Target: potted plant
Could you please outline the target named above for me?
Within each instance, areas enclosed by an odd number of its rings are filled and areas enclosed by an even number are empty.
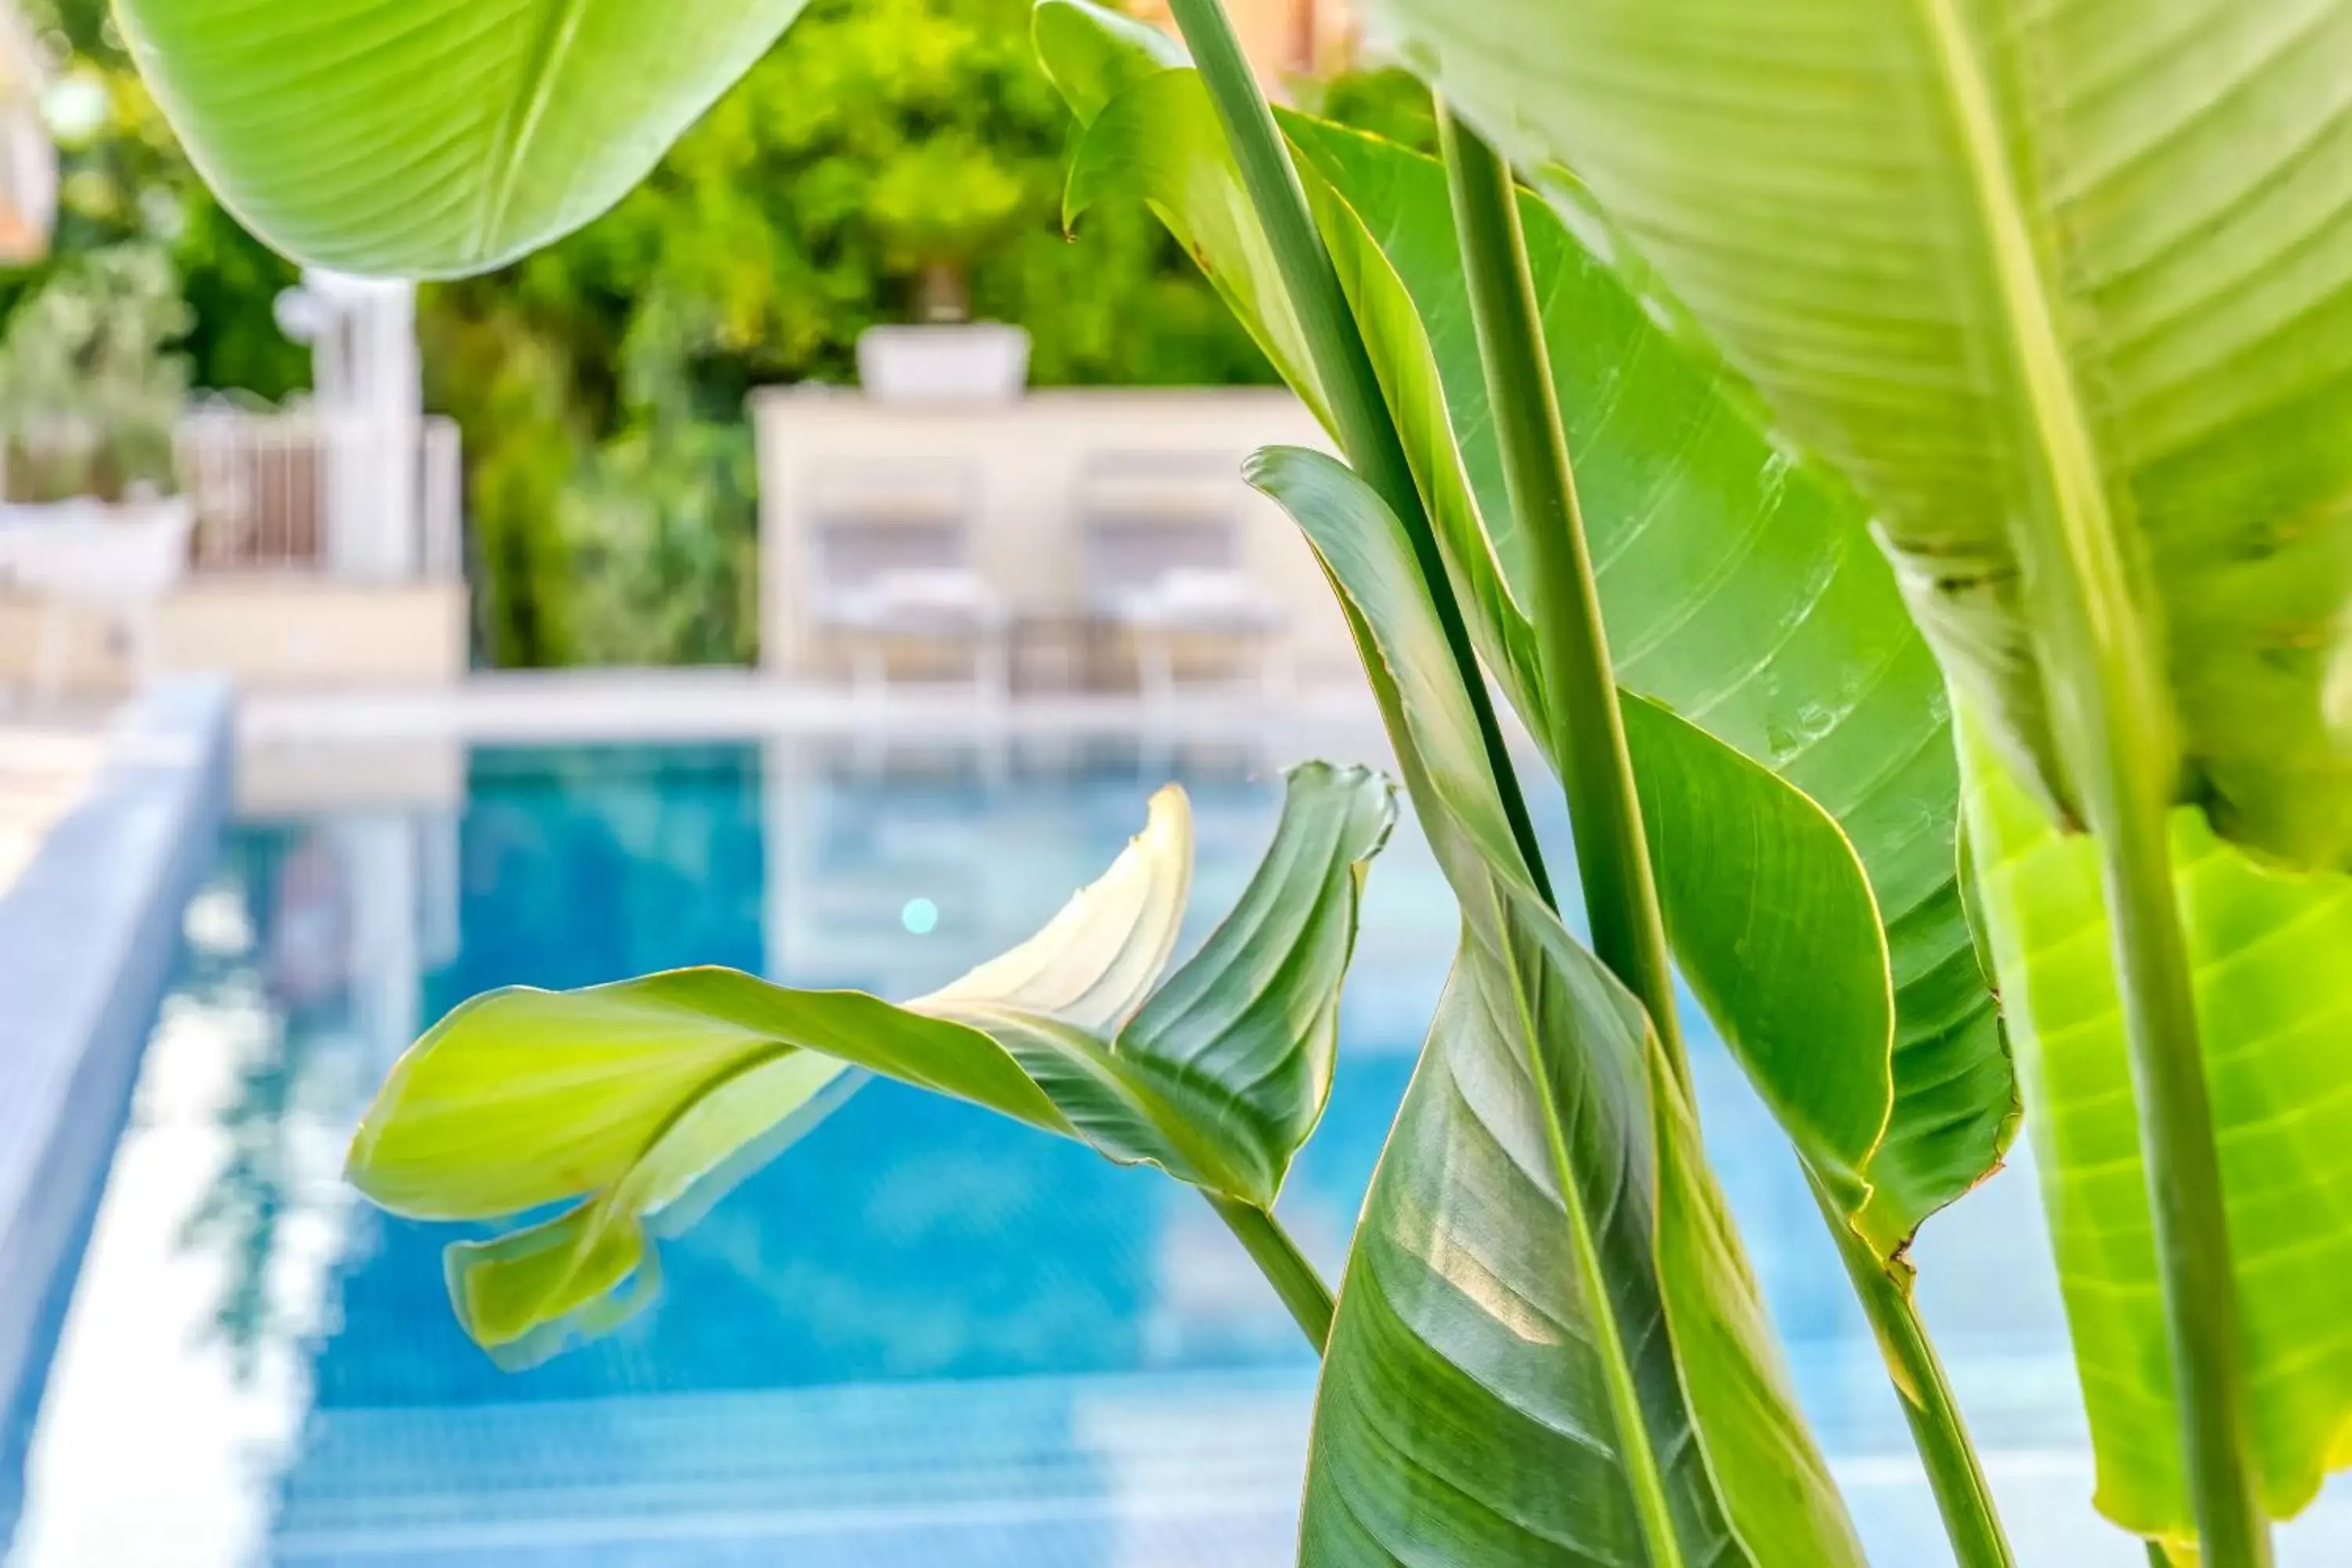
[[[1003,237],[1029,208],[1021,176],[975,137],[961,133],[909,142],[872,183],[867,192],[866,215],[879,240],[884,267],[913,279],[916,322],[869,327],[858,339],[857,354],[860,382],[870,395],[890,401],[990,402],[1016,398],[1025,384],[1030,346],[1027,331],[1013,324],[971,321],[971,264],[988,246]]]

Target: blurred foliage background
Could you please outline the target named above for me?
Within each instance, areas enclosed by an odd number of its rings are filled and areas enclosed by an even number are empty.
[[[59,212],[49,258],[35,266],[0,268],[0,322],[7,322],[51,281],[85,273],[97,252],[140,254],[168,268],[190,310],[177,348],[199,388],[230,390],[273,402],[309,386],[310,353],[279,333],[273,313],[277,293],[299,280],[297,269],[254,239],[217,205],[180,153],[171,132],[143,89],[112,26],[106,0],[17,0],[21,10],[51,57],[54,78],[44,109],[60,153]]]
[[[960,312],[1024,325],[1033,336],[1033,384],[1175,384],[1270,382],[1272,372],[1174,242],[1140,205],[1103,207],[1067,237],[1058,216],[1070,119],[1029,47],[1030,0],[815,0],[788,35],[613,212],[573,237],[500,273],[425,288],[418,302],[429,408],[455,416],[465,437],[478,658],[495,666],[741,662],[755,657],[755,473],[745,394],[765,382],[854,382],[854,343],[866,325]],[[21,0],[58,65],[47,108],[62,158],[61,218],[50,259],[0,273],[0,325],[47,281],[105,248],[148,249],[173,269],[188,309],[182,353],[195,388],[275,402],[307,387],[309,352],[278,332],[272,306],[297,271],[246,234],[195,178],[135,77],[101,0]],[[1335,117],[1425,148],[1434,140],[1426,96],[1405,72],[1376,69],[1297,87],[1301,101]]]

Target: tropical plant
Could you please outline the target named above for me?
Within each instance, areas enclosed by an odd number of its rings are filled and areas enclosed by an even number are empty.
[[[1574,173],[1791,437],[1838,468],[1872,503],[1911,601],[1958,692],[1971,732],[1969,812],[1997,962],[2011,1006],[2109,1513],[2131,1528],[2225,1565],[2265,1560],[2267,1521],[2310,1500],[2352,1411],[2342,1337],[2350,1230],[2334,1223],[2335,1161],[2309,1156],[2344,1138],[2346,1074],[2320,1044],[2336,1010],[2318,956],[2336,931],[2352,801],[2336,675],[2347,586],[2352,350],[2341,328],[2352,272],[2352,171],[2334,87],[2352,57],[2352,8],[2339,4],[2003,7],[1823,1],[1796,27],[1767,7],[1399,0],[1386,8],[1408,47],[1532,170]]]
[[[1341,598],[1408,793],[1462,908],[1455,968],[1332,1302],[1271,1223],[1271,1197],[1318,1105],[1354,881],[1385,820],[1384,795],[1360,773],[1304,772],[1245,908],[1162,987],[1149,911],[1177,895],[1166,802],[1132,856],[1028,948],[903,1009],[696,971],[562,996],[510,993],[453,1014],[398,1069],[354,1152],[354,1174],[379,1200],[437,1214],[508,1212],[586,1192],[578,1208],[454,1261],[460,1312],[494,1346],[605,1314],[651,1276],[642,1226],[725,1156],[788,1138],[848,1060],[956,1093],[1202,1186],[1326,1352],[1301,1529],[1307,1563],[1841,1563],[1861,1551],[1792,1400],[1696,1131],[1672,987],[1678,968],[1791,1140],[1887,1358],[1961,1562],[2007,1563],[2010,1549],[1909,1295],[1909,1238],[1998,1163],[2022,1103],[2035,1134],[2108,1514],[2164,1557],[2231,1568],[2268,1562],[2268,1523],[2310,1500],[2352,1415],[2342,1162],[2352,1122],[2326,960],[2350,935],[2343,658],[2352,493],[2352,160],[2343,156],[2352,2],[2018,6],[1832,0],[1742,9],[1685,0],[1377,0],[1392,35],[1439,90],[1439,159],[1266,105],[1216,0],[1172,5],[1190,48],[1085,0],[1038,0],[1037,47],[1080,121],[1066,199],[1073,217],[1139,197],[1173,230],[1346,456],[1268,450],[1251,475],[1298,521]],[[195,0],[121,0],[159,91],[234,200],[293,246],[366,267],[460,270],[531,247],[615,197],[794,7],[612,4],[551,52],[525,6],[504,40],[365,0],[254,0],[233,30]],[[1570,801],[1591,951],[1567,934],[1495,698],[1536,736]],[[272,116],[361,99],[383,107],[319,147],[268,135]],[[397,90],[436,52],[466,64],[447,99]],[[2010,1002],[2013,1075],[1979,936]]]
[[[870,214],[889,264],[917,273],[920,315],[928,321],[958,321],[971,314],[970,264],[978,253],[1009,229],[1021,217],[1024,191],[1018,175],[990,156],[984,142],[954,136],[929,136],[919,140],[874,181],[867,195]]]

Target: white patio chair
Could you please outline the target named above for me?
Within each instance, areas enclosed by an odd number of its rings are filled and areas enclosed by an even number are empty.
[[[1136,653],[1139,686],[1148,704],[1166,704],[1176,695],[1176,651],[1184,642],[1213,638],[1250,646],[1258,657],[1260,687],[1270,698],[1286,695],[1291,683],[1287,615],[1280,600],[1249,573],[1243,562],[1237,510],[1239,482],[1231,458],[1223,455],[1105,455],[1091,460],[1081,473],[1079,502],[1089,609],[1096,616],[1126,633]]]
[[[1011,616],[1001,596],[971,563],[971,519],[977,501],[970,470],[962,464],[914,462],[830,468],[814,477],[810,510],[809,610],[812,625],[850,651],[855,688],[876,702],[887,699],[891,644],[911,641],[968,649],[976,694],[988,706],[1002,705],[1009,693]]]

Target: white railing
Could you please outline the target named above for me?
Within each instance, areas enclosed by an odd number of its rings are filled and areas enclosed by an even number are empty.
[[[434,416],[408,423],[299,407],[261,411],[223,402],[197,406],[182,418],[175,434],[175,461],[181,487],[196,512],[192,564],[198,572],[280,572],[378,580],[454,577],[462,572],[460,434],[453,421]]]

